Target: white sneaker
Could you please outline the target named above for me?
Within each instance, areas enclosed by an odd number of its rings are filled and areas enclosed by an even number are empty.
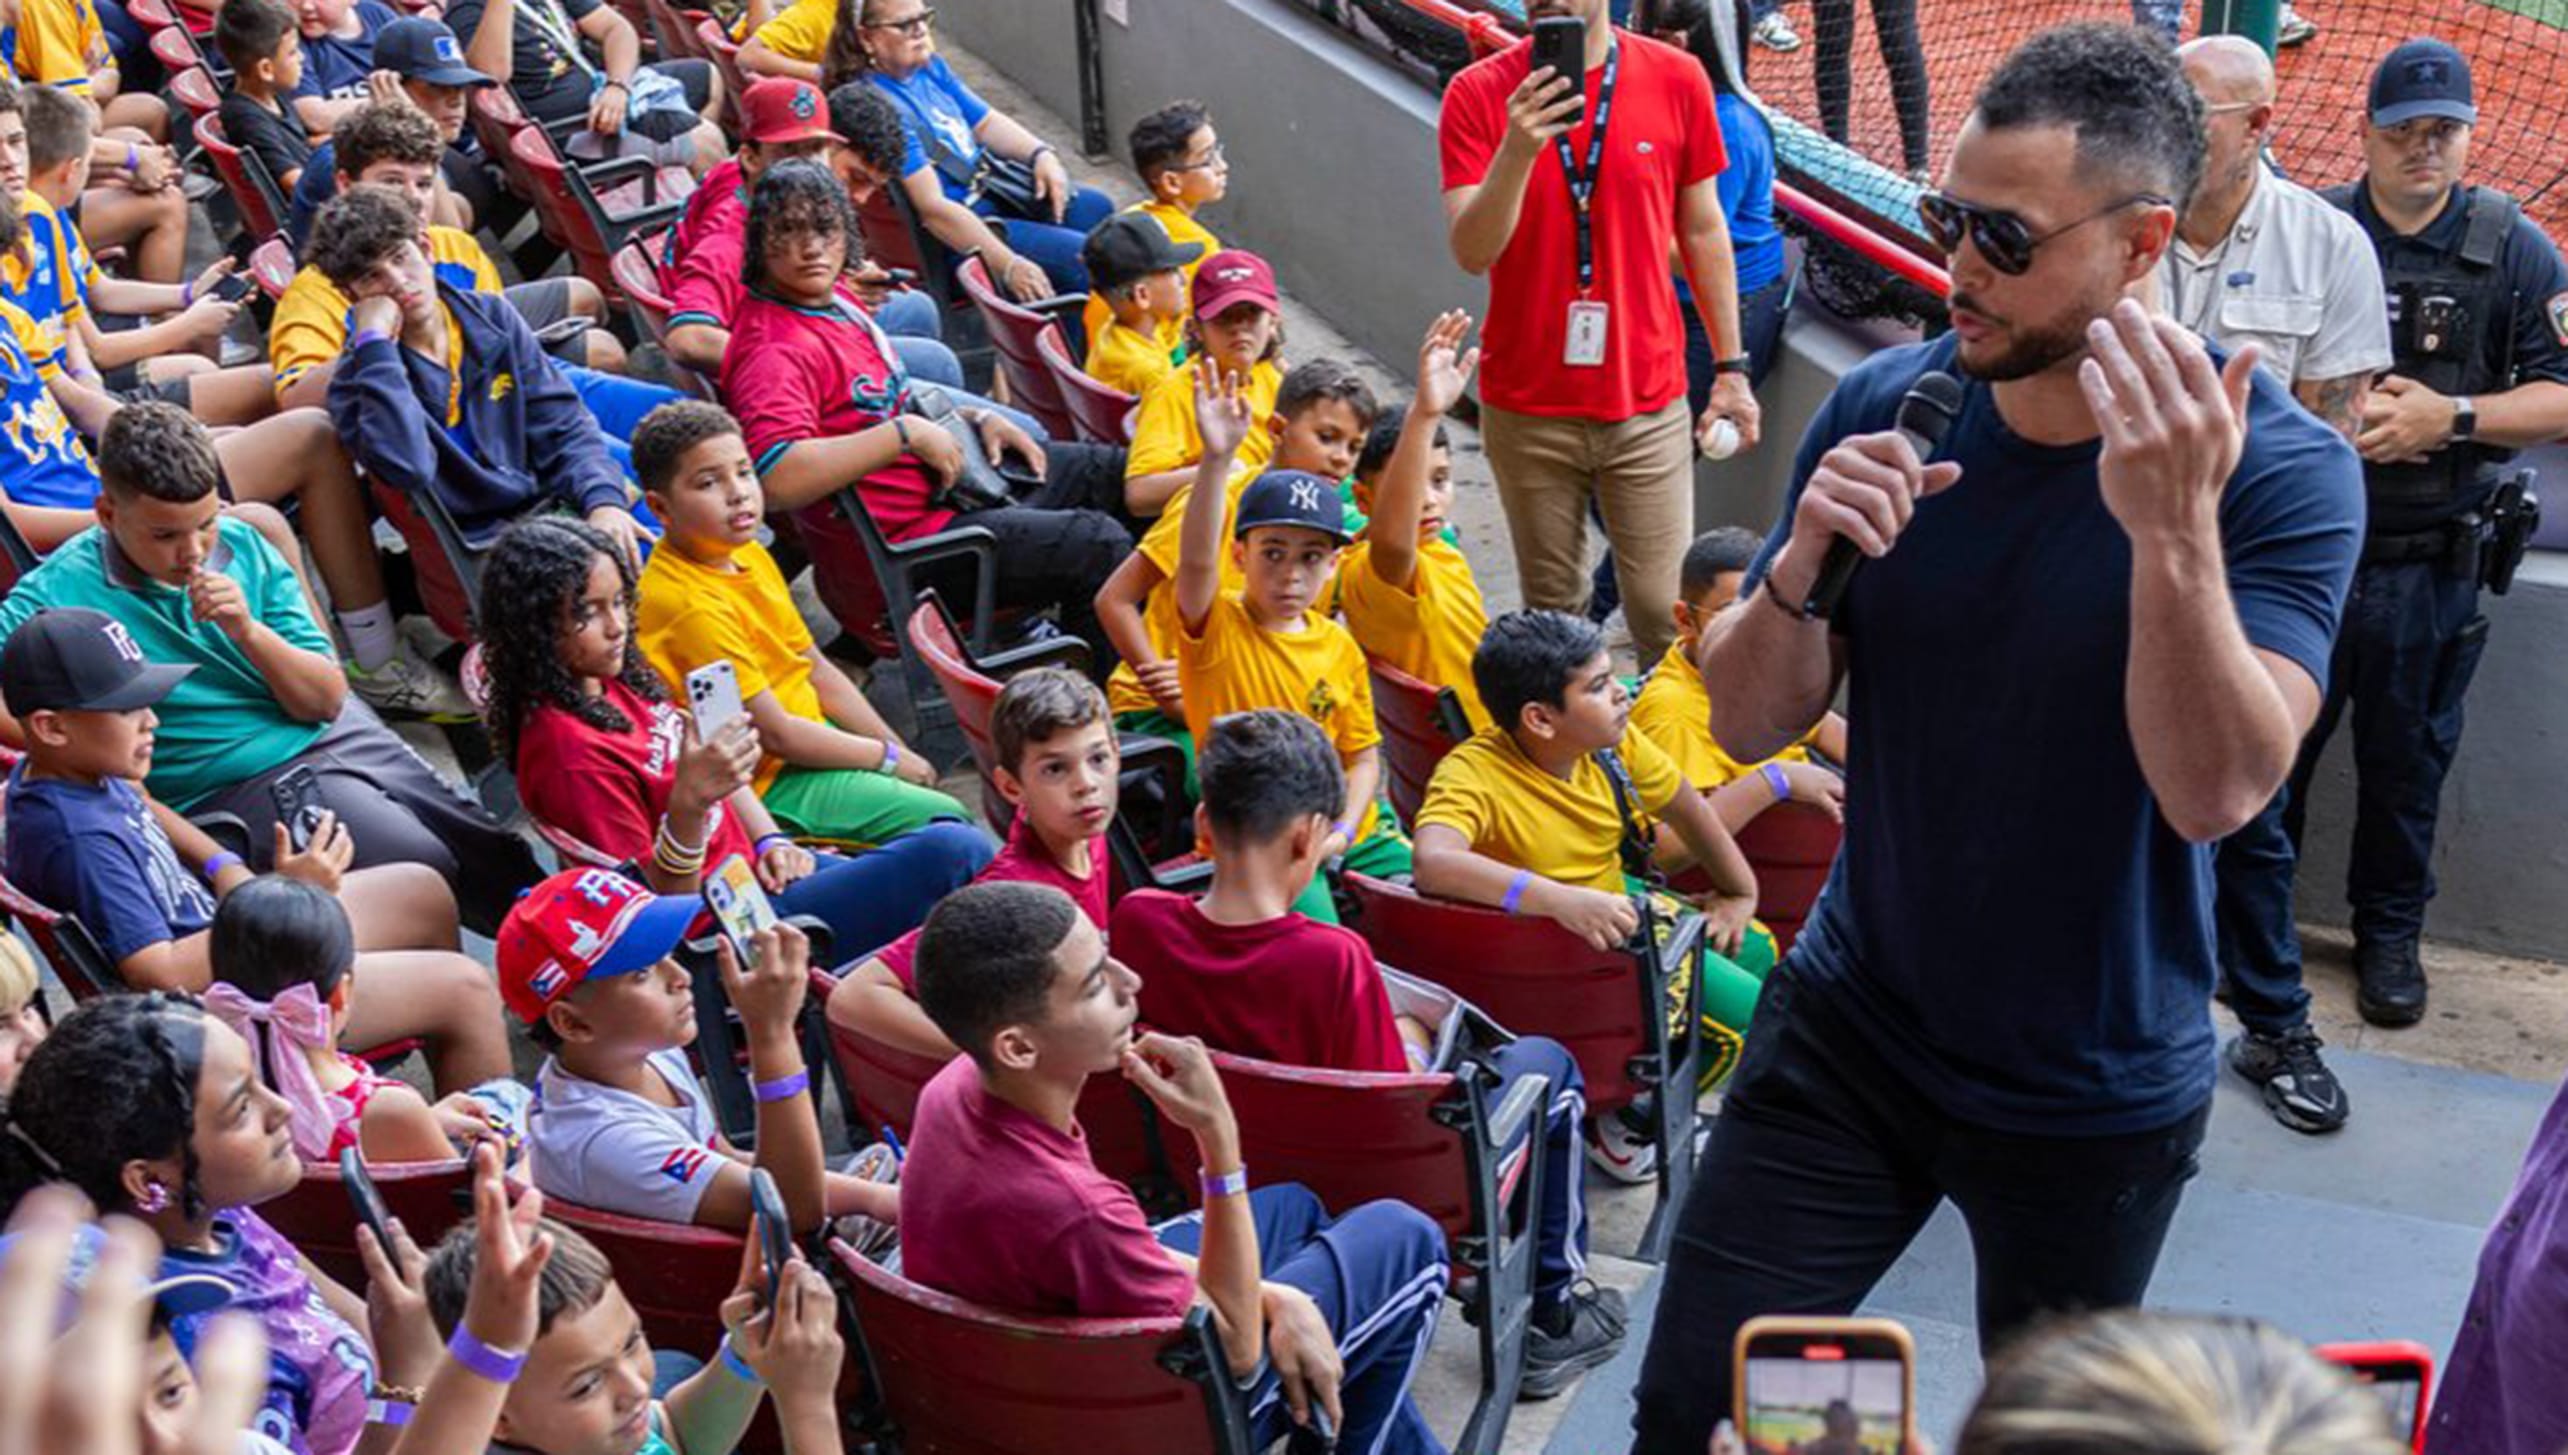
[[[2276,45],[2283,47],[2298,46],[2315,37],[2319,31],[2319,24],[2299,14],[2293,5],[2286,4],[2282,8],[2279,18]]]
[[[1585,1123],[1583,1137],[1588,1161],[1617,1182],[1636,1185],[1655,1181],[1658,1169],[1658,1150],[1654,1141],[1646,1133],[1636,1130],[1619,1111],[1598,1115]]]
[[[1803,46],[1803,39],[1781,11],[1777,9],[1755,23],[1752,34],[1756,44],[1780,53],[1789,53]]]
[[[457,684],[406,650],[400,650],[381,667],[369,673],[348,662],[344,668],[352,691],[382,716],[446,722],[470,722],[477,715]]]

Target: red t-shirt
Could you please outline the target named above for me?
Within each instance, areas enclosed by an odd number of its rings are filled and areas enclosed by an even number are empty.
[[[923,1088],[900,1184],[903,1274],[915,1282],[996,1309],[1043,1316],[1172,1317],[1184,1314],[1194,1300],[1195,1282],[1160,1248],[1129,1189],[1096,1169],[1082,1132],[1065,1133],[988,1093],[971,1058],[958,1055]]]
[[[1159,890],[1136,890],[1115,905],[1111,938],[1117,956],[1142,978],[1139,1001],[1142,1022],[1170,1034],[1199,1036],[1215,1049],[1289,1065],[1358,1072],[1401,1072],[1410,1069],[1387,990],[1366,941],[1352,931],[1292,913],[1253,926],[1224,925],[1210,920],[1185,896]]]
[[[619,680],[607,682],[605,698],[632,726],[617,733],[590,724],[549,703],[531,712],[520,731],[514,769],[521,800],[529,813],[615,858],[647,863],[652,856],[654,836],[669,799],[686,732],[684,715],[668,702],[647,702]],[[716,804],[709,818],[708,867],[736,853],[753,857],[751,841],[735,817]]]
[[[672,255],[682,262],[707,236],[726,232],[737,238],[745,231],[749,184],[738,158],[729,158],[705,175],[687,201],[671,241]]]
[[[744,252],[744,234],[738,226],[709,232],[685,252],[669,279],[670,325],[708,324],[729,330],[746,289],[740,278]]]
[[[861,305],[842,291],[831,309],[810,309],[742,289],[722,370],[722,392],[739,418],[746,443],[762,473],[787,446],[806,440],[847,436],[884,422],[907,404],[907,379],[867,321],[860,320]],[[944,529],[954,512],[931,507],[933,477],[920,461],[905,455],[857,483],[877,525],[889,539],[903,540]]]
[[[1610,421],[1655,411],[1684,394],[1683,331],[1669,266],[1680,191],[1717,175],[1727,166],[1710,85],[1700,62],[1681,50],[1618,29],[1619,72],[1593,208],[1594,298],[1609,308],[1602,365],[1564,365],[1569,304],[1579,296],[1573,204],[1556,145],[1545,149],[1531,171],[1515,232],[1491,270],[1480,392],[1488,403],[1519,413]],[[1463,69],[1445,92],[1439,122],[1442,186],[1446,190],[1481,184],[1507,130],[1506,98],[1530,72],[1530,39]],[[1587,114],[1568,136],[1573,158],[1584,167],[1603,67],[1587,72]]]
[[[1068,894],[1102,935],[1107,929],[1110,879],[1106,840],[1101,836],[1090,844],[1091,872],[1083,879],[1065,870],[1033,833],[1028,816],[1020,812],[1011,827],[1007,842],[974,879],[975,883],[1003,881],[1030,882],[1052,886]],[[915,928],[875,953],[905,986],[915,995],[915,956],[920,930]]]

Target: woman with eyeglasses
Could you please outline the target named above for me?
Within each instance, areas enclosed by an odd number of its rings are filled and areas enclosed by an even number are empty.
[[[960,255],[979,249],[999,284],[1023,301],[1090,290],[1080,251],[1087,232],[1113,210],[1112,200],[1096,188],[1073,184],[1057,151],[1027,127],[986,103],[938,56],[932,32],[935,10],[921,0],[843,0],[822,66],[825,87],[861,76],[894,103],[910,139],[900,182],[927,229]],[[987,224],[991,218],[1003,222],[1004,238]]]

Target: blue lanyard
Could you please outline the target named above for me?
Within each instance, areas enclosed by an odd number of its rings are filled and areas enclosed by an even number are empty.
[[[1594,278],[1591,207],[1602,163],[1618,73],[1620,53],[1619,42],[1612,47],[1601,77],[1596,110],[1583,170],[1574,163],[1566,132],[1555,138],[1555,147],[1573,201],[1577,267],[1581,292],[1592,290]]]

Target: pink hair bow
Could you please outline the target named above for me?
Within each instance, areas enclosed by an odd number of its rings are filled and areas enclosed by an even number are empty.
[[[306,1161],[324,1160],[330,1155],[339,1122],[332,1100],[311,1066],[310,1050],[336,1051],[329,1010],[309,983],[296,985],[272,1001],[260,1002],[229,983],[215,982],[201,997],[207,1010],[242,1036],[249,1046],[255,1072],[282,1095],[290,1107],[290,1128],[296,1153]],[[276,1055],[269,1057],[271,1038],[276,1044]]]

